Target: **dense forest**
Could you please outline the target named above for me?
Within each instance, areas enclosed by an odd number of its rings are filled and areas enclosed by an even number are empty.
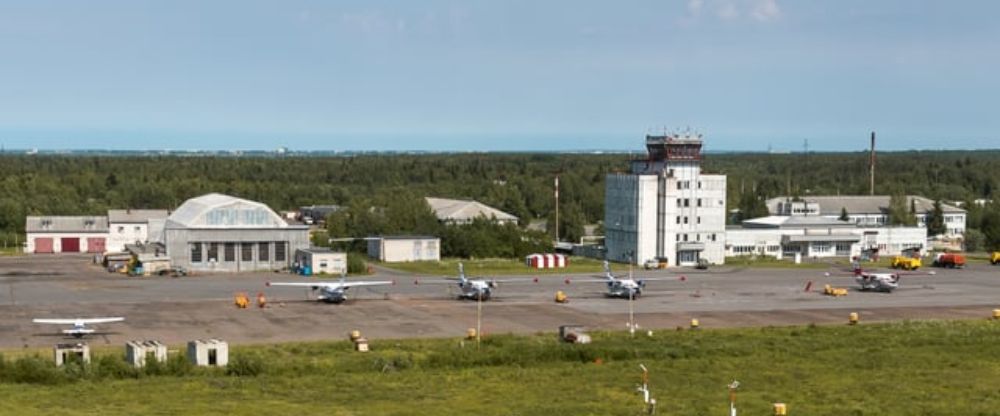
[[[23,232],[25,215],[101,214],[110,208],[174,208],[188,198],[215,191],[264,202],[278,210],[313,204],[337,204],[349,207],[384,207],[394,200],[415,201],[424,196],[473,198],[529,221],[554,217],[553,179],[559,174],[561,187],[561,220],[564,240],[576,240],[585,224],[597,224],[603,217],[605,174],[627,170],[628,154],[493,154],[471,153],[417,155],[360,155],[337,157],[148,157],[0,155],[0,232],[6,239]],[[780,195],[865,194],[868,188],[867,153],[757,154],[710,154],[705,157],[705,171],[728,174],[729,207],[756,210],[763,198]],[[956,152],[879,152],[876,185],[878,194],[915,194],[948,201],[965,201],[997,197],[1000,180],[1000,151]],[[987,243],[1000,244],[1000,215],[995,208],[970,213],[969,227],[986,232]]]

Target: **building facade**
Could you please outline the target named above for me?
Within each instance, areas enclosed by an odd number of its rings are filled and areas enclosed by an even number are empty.
[[[850,222],[867,227],[881,227],[889,225],[890,196],[885,195],[863,196],[808,196],[795,198],[785,197],[770,198],[766,203],[769,211],[772,215],[807,216],[820,216],[837,220],[845,211]],[[963,209],[946,203],[941,203],[947,237],[963,237],[965,232],[967,212]],[[908,210],[912,210],[919,227],[926,228],[927,216],[933,212],[934,200],[920,196],[910,195],[906,197],[905,205]]]
[[[863,256],[871,257],[877,255],[895,255],[907,250],[917,250],[923,253],[928,247],[926,230],[919,227],[893,227],[861,226],[851,222],[817,216],[770,216],[744,221],[741,226],[730,227],[726,234],[726,256],[770,256],[778,259],[843,257],[848,258]]]
[[[295,264],[297,268],[296,272],[305,275],[322,275],[326,274],[335,275],[346,275],[348,271],[347,264],[347,254],[342,252],[335,252],[331,250],[322,248],[309,248],[296,251],[295,256]]]
[[[163,233],[164,244],[173,266],[208,272],[234,272],[284,269],[290,267],[295,251],[309,247],[308,226],[291,226],[271,209],[261,203],[219,194],[210,194],[188,200],[168,217]]]
[[[430,261],[440,261],[440,239],[436,237],[422,236],[382,236],[368,239],[368,253],[369,257],[388,263],[399,262]]]
[[[108,210],[109,235],[106,250],[110,252],[126,252],[126,245],[144,244],[161,241],[163,225],[169,214],[169,210]],[[154,232],[150,234],[151,228]]]
[[[702,153],[702,139],[700,135],[684,135],[646,136],[647,158],[631,161],[630,173],[608,175],[606,181],[605,243],[609,260],[641,264],[652,259],[665,260],[669,266],[695,265],[701,258],[713,264],[723,264],[725,257],[726,176],[705,174],[701,172]]]
[[[25,253],[40,254],[63,253],[102,253],[106,251],[108,235],[108,218],[101,216],[28,216],[26,220],[26,232]]]

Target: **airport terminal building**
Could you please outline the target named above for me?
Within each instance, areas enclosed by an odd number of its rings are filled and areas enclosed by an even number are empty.
[[[174,267],[182,267],[192,270],[210,272],[237,272],[261,270],[274,270],[288,268],[294,260],[295,251],[309,248],[308,226],[290,225],[265,204],[225,195],[213,193],[188,200],[167,218],[163,234],[163,242]]]

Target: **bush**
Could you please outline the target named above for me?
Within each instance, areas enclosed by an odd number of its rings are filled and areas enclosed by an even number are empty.
[[[367,264],[364,255],[360,253],[350,252],[347,255],[347,263],[348,273],[353,275],[364,274],[368,274]]]
[[[62,383],[68,380],[65,374],[50,361],[37,356],[22,357],[11,364],[6,366],[8,370],[5,375],[5,381],[20,383],[54,385]]]
[[[132,378],[136,378],[139,374],[137,370],[128,364],[121,356],[113,355],[106,355],[98,357],[93,363],[92,368],[93,374],[97,377],[102,378],[121,379]]]
[[[256,355],[241,354],[233,357],[233,358],[229,363],[226,370],[226,374],[230,376],[243,377],[255,377],[264,373],[266,365],[263,359]]]

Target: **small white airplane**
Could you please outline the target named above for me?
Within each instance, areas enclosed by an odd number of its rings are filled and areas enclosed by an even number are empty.
[[[317,281],[311,282],[267,282],[266,286],[304,287],[308,287],[315,291],[320,291],[317,300],[335,304],[340,304],[347,300],[346,291],[351,288],[356,287],[385,286],[396,284],[392,281],[347,281],[346,277],[342,277],[338,282],[321,282]]]
[[[122,317],[109,317],[105,318],[85,318],[63,319],[33,319],[34,323],[42,324],[65,325],[71,325],[72,329],[65,329],[60,332],[77,338],[82,338],[86,335],[95,333],[95,329],[91,328],[87,328],[87,325],[109,323],[121,322],[126,319]]]
[[[458,268],[458,277],[442,280],[431,280],[422,282],[416,279],[415,284],[421,284],[425,283],[434,284],[452,284],[456,282],[461,292],[457,297],[462,300],[480,300],[485,301],[490,299],[493,295],[495,289],[497,289],[500,283],[524,283],[530,281],[535,283],[539,282],[537,278],[529,279],[522,278],[498,280],[494,278],[488,280],[484,278],[470,279],[465,275],[463,263],[459,263]]]
[[[861,291],[871,291],[889,293],[899,288],[900,279],[904,275],[936,275],[934,271],[923,273],[874,272],[864,270],[858,262],[852,262],[852,272],[851,272]],[[831,276],[831,273],[827,272],[825,276]]]
[[[607,287],[606,297],[629,299],[635,299],[640,297],[647,281],[658,281],[677,280],[673,278],[654,278],[634,279],[631,277],[617,278],[612,274],[609,262],[604,261],[605,279],[592,279],[578,280],[566,279],[566,284],[571,284],[572,282],[589,283],[605,283]],[[685,276],[681,276],[679,280],[686,280]]]

